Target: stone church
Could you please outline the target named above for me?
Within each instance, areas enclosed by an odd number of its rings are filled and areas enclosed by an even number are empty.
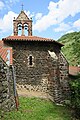
[[[46,92],[48,98],[52,100],[53,101],[60,103],[68,96],[68,63],[66,59],[62,53],[61,52],[61,48],[64,45],[52,39],[45,38],[37,36],[33,36],[32,33],[32,19],[30,19],[25,13],[23,9],[18,16],[17,18],[14,18],[13,23],[13,36],[9,36],[5,38],[2,39],[4,46],[8,47],[12,47],[12,53],[13,65],[15,68],[16,75],[16,79],[17,89],[24,89],[29,92],[33,91],[35,92],[39,92],[43,93],[43,96]],[[26,34],[27,32],[27,36]]]

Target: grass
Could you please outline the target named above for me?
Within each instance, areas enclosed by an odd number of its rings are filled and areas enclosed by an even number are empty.
[[[50,101],[37,98],[30,98],[20,97],[19,99],[20,103],[19,110],[17,111],[15,110],[11,112],[7,112],[3,117],[2,120],[71,120],[71,117],[70,112],[67,108],[62,106],[58,106],[53,103]]]

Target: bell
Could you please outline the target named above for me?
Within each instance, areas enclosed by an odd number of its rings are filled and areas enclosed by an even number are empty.
[[[17,26],[20,27],[21,27],[21,25]]]
[[[21,28],[18,29],[21,30]]]
[[[25,29],[26,30],[27,30],[26,26]]]

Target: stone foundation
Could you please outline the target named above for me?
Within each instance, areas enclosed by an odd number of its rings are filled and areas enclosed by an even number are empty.
[[[47,90],[47,86],[44,86],[44,87],[40,85],[37,86],[33,85],[34,86],[30,85],[25,84],[27,85],[21,85],[17,84],[17,89],[21,89],[19,90],[24,89],[28,91],[33,91],[37,92],[35,91],[41,92],[45,92],[46,94]]]

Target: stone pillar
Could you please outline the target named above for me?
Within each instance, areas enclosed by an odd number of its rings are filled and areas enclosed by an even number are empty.
[[[69,81],[69,65],[64,55],[62,54],[64,53],[59,53],[59,68],[60,76],[59,74],[60,84],[62,88],[63,96],[64,101],[65,100],[68,99],[70,95]]]
[[[18,35],[18,28],[16,20],[13,20],[13,33],[14,35]]]
[[[59,75],[59,71],[58,60],[56,60],[52,58],[53,59],[49,59],[48,62],[48,68],[49,72],[48,85],[49,95],[49,99],[50,99],[55,102],[57,103],[61,103],[63,99],[62,97],[62,93],[60,84]]]
[[[32,21],[28,23],[28,36],[32,36]]]
[[[22,26],[22,36],[24,36],[24,23]]]

